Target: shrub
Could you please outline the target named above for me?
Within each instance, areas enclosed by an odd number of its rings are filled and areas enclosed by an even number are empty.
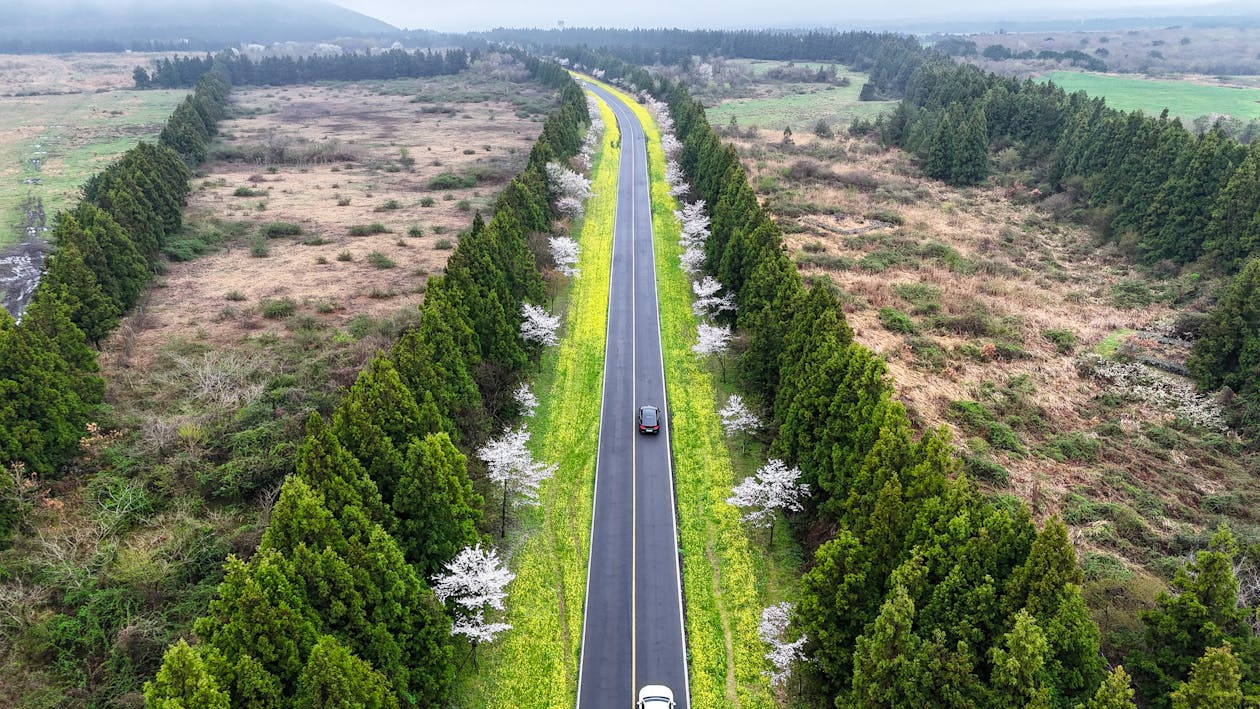
[[[941,291],[937,286],[926,283],[903,283],[893,287],[894,293],[912,305],[912,313],[920,315],[928,315],[937,313],[940,308]]]
[[[261,232],[268,238],[272,238],[286,236],[297,236],[303,233],[302,227],[297,224],[285,222],[273,222],[265,225],[261,228]]]
[[[350,251],[346,250],[339,253],[336,258],[339,261],[348,262],[353,260],[353,256]]]
[[[383,253],[378,251],[372,251],[367,257],[368,262],[374,267],[378,269],[387,269],[396,267],[396,263]]]
[[[881,307],[878,313],[878,316],[881,323],[889,331],[906,334],[914,334],[918,332],[918,327],[909,316],[894,308],[890,307]]]
[[[1120,308],[1133,308],[1144,307],[1153,302],[1154,297],[1148,285],[1144,282],[1132,279],[1126,279],[1113,285],[1111,290],[1113,304]]]
[[[246,300],[246,296],[237,290],[233,290],[225,294],[225,298],[230,301],[237,302]]]
[[[963,459],[964,469],[968,476],[974,479],[988,482],[996,486],[1004,486],[1008,484],[1010,476],[1009,471],[1003,466],[989,459],[980,456],[964,455]]]
[[[251,256],[259,258],[267,257],[270,254],[269,247],[264,237],[260,237],[252,238],[249,243],[249,247]]]
[[[327,258],[323,256],[316,257],[316,264],[321,265],[327,265],[329,262]]]
[[[434,250],[450,250],[454,248],[453,242],[449,239],[442,238],[436,241],[434,245]]]
[[[260,311],[263,317],[270,319],[274,319],[291,316],[296,310],[296,304],[294,300],[288,297],[277,299],[265,299],[260,302]]]
[[[249,197],[262,196],[266,195],[266,190],[256,190],[246,186],[242,186],[235,189],[232,194],[236,197]]]
[[[824,253],[826,250],[826,246],[821,242],[817,240],[807,243],[802,246],[802,250],[806,253],[813,254]]]
[[[347,197],[337,197],[337,206],[349,206],[351,203],[351,198]]]
[[[444,172],[430,179],[426,186],[431,190],[445,190],[474,187],[477,183],[477,178],[473,176],[462,176],[448,172]]]
[[[960,400],[951,402],[947,409],[947,416],[956,421],[966,429],[980,433],[988,443],[998,448],[1021,454],[1026,451],[1010,426],[1000,421],[981,403]]]
[[[420,206],[426,208],[434,206],[435,202],[433,198],[429,197],[425,197],[420,200]]]
[[[877,210],[867,213],[865,219],[888,223],[899,226],[904,224],[904,218],[899,214],[885,210]]]
[[[374,223],[369,225],[354,225],[349,228],[349,236],[366,236],[390,232],[382,223]]]
[[[471,209],[471,204],[469,200],[460,200],[456,206],[457,210],[464,212],[469,212]]]
[[[324,245],[330,243],[330,241],[322,236],[318,235],[313,235],[304,239],[300,242],[302,245],[315,246]]]
[[[401,208],[401,203],[395,199],[391,199],[373,209],[376,212],[382,212],[386,211],[397,210]]]
[[[1058,436],[1053,439],[1043,448],[1042,453],[1048,457],[1061,463],[1070,462],[1094,462],[1098,460],[1101,452],[1101,442],[1095,437],[1079,431],[1062,436]]]
[[[376,299],[387,299],[396,297],[397,293],[391,289],[386,289],[374,288],[368,295],[369,298]]]
[[[415,237],[419,237],[423,236],[424,232],[422,227],[418,225],[414,225],[409,228],[407,232],[408,236]]]
[[[1062,354],[1071,354],[1076,346],[1076,337],[1072,331],[1065,329],[1049,329],[1041,331],[1042,336],[1055,345],[1057,351]]]

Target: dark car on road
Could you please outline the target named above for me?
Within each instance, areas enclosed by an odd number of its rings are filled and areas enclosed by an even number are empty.
[[[638,429],[640,433],[659,433],[660,428],[659,413],[658,408],[648,405],[639,407],[638,418]]]

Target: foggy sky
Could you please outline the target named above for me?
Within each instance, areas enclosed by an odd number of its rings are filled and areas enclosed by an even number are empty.
[[[408,0],[332,0],[338,4],[402,28],[453,31],[483,30],[498,27],[556,27],[559,21],[570,27],[678,27],[682,28],[829,27],[845,28],[906,20],[925,21],[980,19],[1083,19],[1132,14],[1138,10],[1153,10],[1163,15],[1213,5],[1220,0],[1003,0],[957,0],[951,3],[938,0],[789,0],[785,2],[758,0],[635,0],[631,2],[611,2],[604,0]]]

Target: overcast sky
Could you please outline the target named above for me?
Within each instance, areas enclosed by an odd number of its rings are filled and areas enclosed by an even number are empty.
[[[783,3],[761,0],[640,0],[629,2],[609,2],[602,0],[427,0],[332,0],[338,4],[403,28],[463,31],[502,27],[556,27],[560,21],[569,26],[720,28],[759,27],[848,27],[869,23],[912,19],[923,21],[982,18],[987,19],[1079,18],[1116,16],[1142,8],[1158,8],[1166,12],[1211,5],[1220,0],[986,0],[876,0],[789,0]]]

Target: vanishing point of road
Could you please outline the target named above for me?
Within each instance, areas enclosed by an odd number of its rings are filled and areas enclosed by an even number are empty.
[[[689,702],[668,408],[665,392],[656,285],[648,169],[644,131],[635,114],[618,97],[598,87],[590,86],[613,110],[621,133],[621,155],[610,284],[603,395],[577,701],[578,709],[620,709],[634,706],[637,690],[645,684],[664,684],[673,690],[679,709],[689,709]],[[638,434],[635,416],[640,405],[652,405],[661,410],[661,433],[656,436]]]

